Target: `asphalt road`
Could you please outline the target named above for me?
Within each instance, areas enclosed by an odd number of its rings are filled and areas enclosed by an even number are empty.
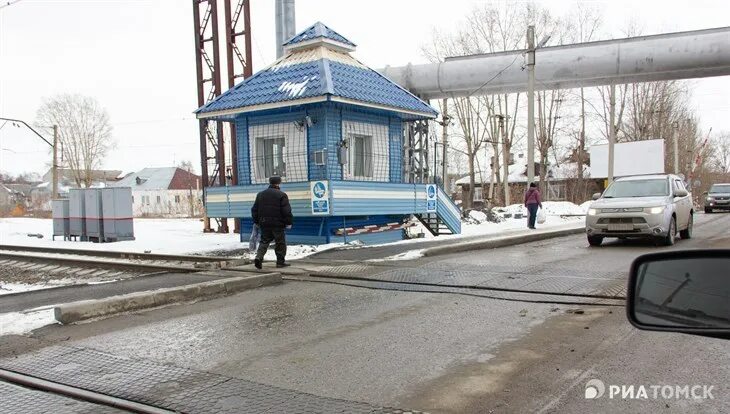
[[[188,367],[324,396],[437,412],[698,412],[730,412],[730,341],[637,331],[627,323],[621,307],[556,305],[506,301],[449,294],[387,291],[321,283],[288,282],[283,285],[263,288],[216,300],[144,312],[76,326],[48,326],[31,334],[40,341],[91,348],[110,353]],[[574,236],[485,251],[469,252],[403,263],[404,269],[469,269],[471,279],[494,278],[493,272],[508,273],[527,281],[548,275],[571,278],[582,276],[590,280],[621,280],[635,256],[663,249],[644,242],[609,242],[601,248],[589,248],[584,236]],[[715,385],[713,401],[584,399],[585,382],[596,377],[607,384],[646,385]],[[715,247],[730,248],[730,214],[701,215],[697,217],[693,240],[680,241],[672,249]],[[28,344],[20,338],[3,338],[4,352],[24,352]]]

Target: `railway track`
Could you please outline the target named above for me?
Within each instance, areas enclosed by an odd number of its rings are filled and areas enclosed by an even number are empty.
[[[248,263],[245,259],[215,256],[174,255],[145,253],[98,251],[92,250],[0,245],[0,281],[7,283],[33,283],[64,280],[70,278],[101,282],[122,279],[160,272],[189,273],[209,269],[218,269]]]

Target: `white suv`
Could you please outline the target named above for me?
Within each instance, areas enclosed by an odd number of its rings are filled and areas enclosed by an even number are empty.
[[[586,215],[586,232],[589,244],[598,247],[606,237],[630,238],[654,238],[659,240],[665,245],[673,245],[678,231],[683,239],[691,238],[694,212],[691,195],[685,187],[683,181],[679,176],[662,174],[626,177],[615,180],[602,194],[598,193],[593,196],[594,200]]]

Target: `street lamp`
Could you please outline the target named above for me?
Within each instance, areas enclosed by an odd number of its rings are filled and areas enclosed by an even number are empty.
[[[52,198],[58,198],[58,158],[57,160],[58,153],[57,149],[59,144],[58,137],[58,126],[53,124],[53,143],[50,142],[25,121],[17,119],[7,118],[0,117],[0,120],[3,120],[7,122],[12,122],[14,126],[19,127],[18,123],[22,124],[40,138],[51,147],[53,151],[52,172]]]

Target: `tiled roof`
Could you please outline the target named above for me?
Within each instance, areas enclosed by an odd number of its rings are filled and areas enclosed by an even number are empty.
[[[320,22],[317,22],[292,38],[283,44],[284,46],[288,46],[320,38],[328,39],[354,48],[356,45],[341,35]]]
[[[356,60],[348,53],[325,42],[315,42],[305,48],[293,50],[287,55],[270,66],[232,88],[196,111],[199,117],[232,115],[236,113],[253,111],[276,107],[292,106],[319,100],[340,100],[357,105],[369,106],[400,113],[407,118],[433,118],[438,113],[426,103],[377,72]],[[294,42],[300,36],[317,28],[316,24],[293,38],[289,43]],[[333,31],[320,23],[319,30]]]
[[[185,171],[175,167],[163,167],[161,168],[144,168],[138,172],[129,174],[119,181],[109,184],[113,187],[130,187],[134,190],[149,190],[172,189],[171,185],[178,170]],[[190,184],[194,187],[195,183]]]

